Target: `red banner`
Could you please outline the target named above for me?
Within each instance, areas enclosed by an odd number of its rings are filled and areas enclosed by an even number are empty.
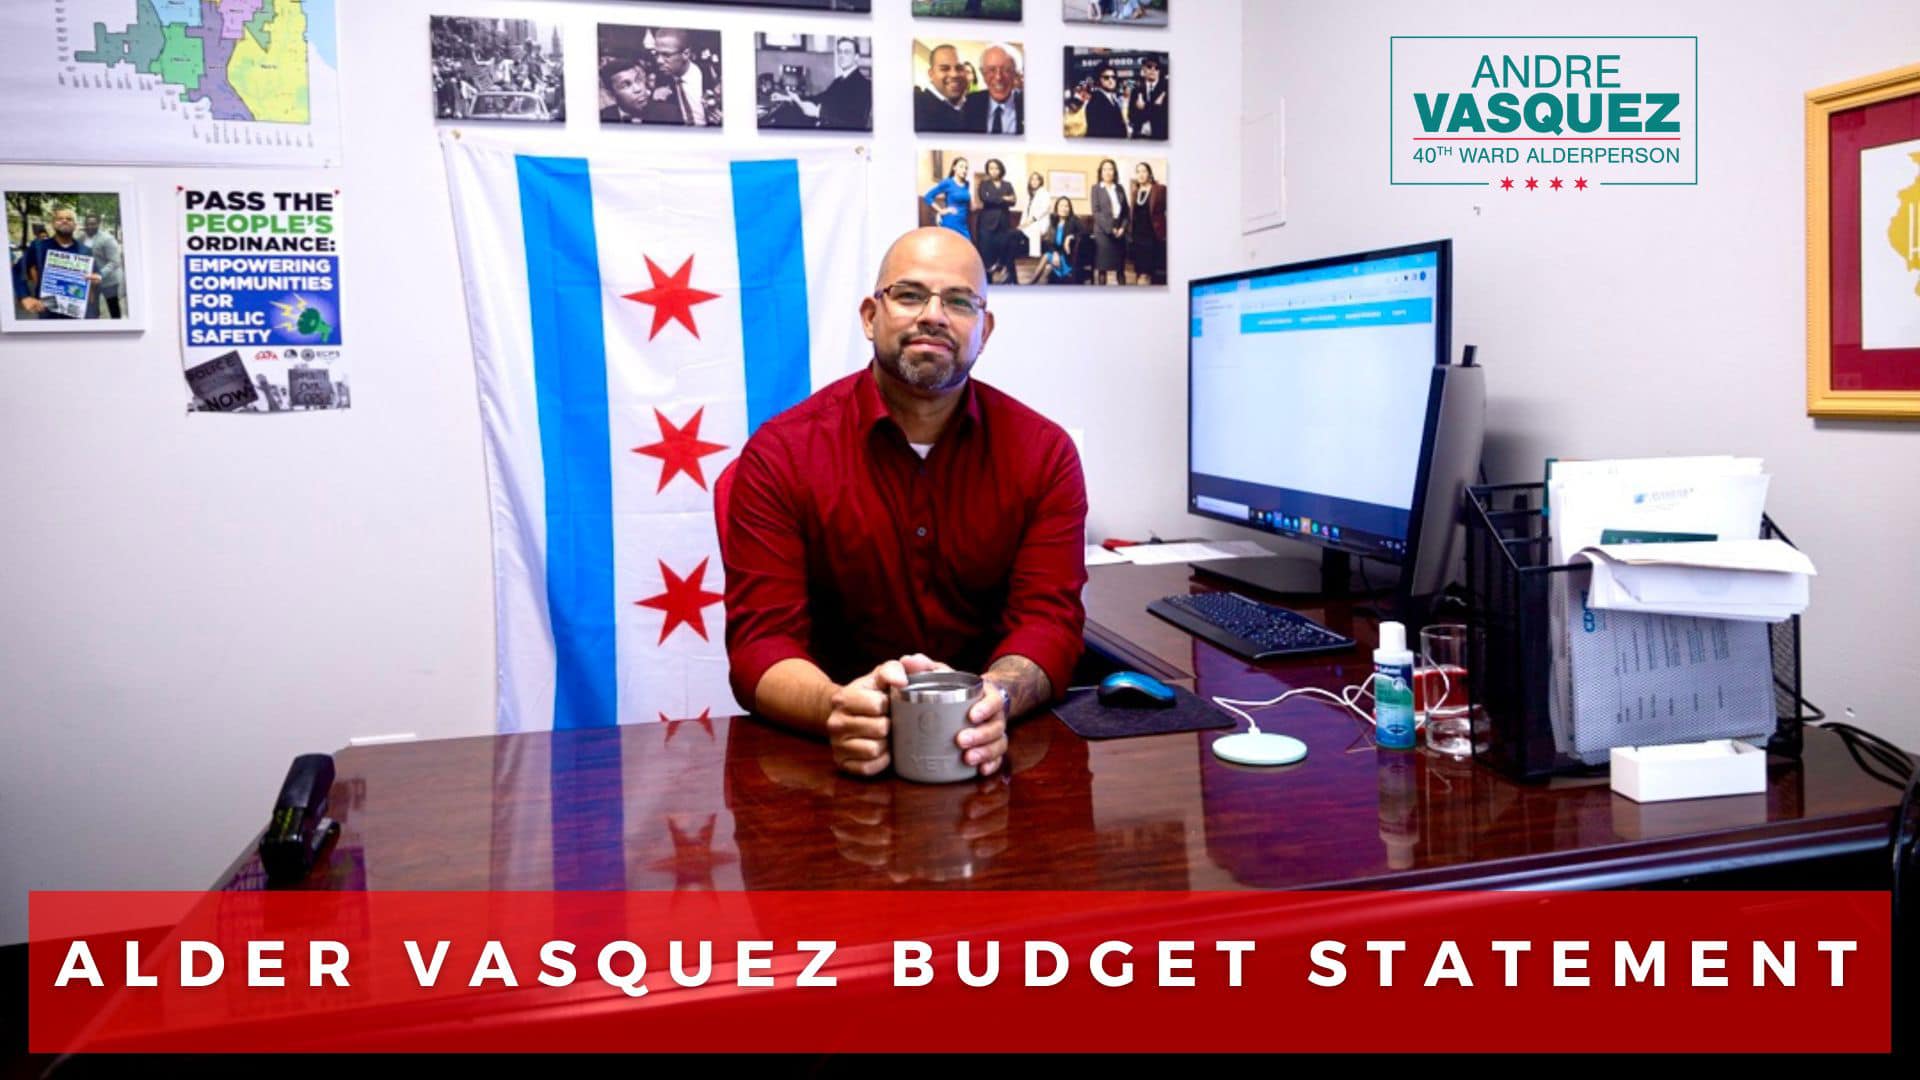
[[[586,893],[33,893],[30,903],[30,1050],[35,1051],[777,1051],[819,1053],[882,1051],[1847,1051],[1886,1052],[1890,1038],[1890,912],[1886,893],[1641,893],[612,892]]]

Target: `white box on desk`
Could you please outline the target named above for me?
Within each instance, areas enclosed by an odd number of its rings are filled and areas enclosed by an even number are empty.
[[[1738,740],[1720,739],[1702,742],[1654,746],[1613,748],[1610,753],[1612,790],[1638,802],[1648,802],[1759,793],[1766,791],[1766,750]]]

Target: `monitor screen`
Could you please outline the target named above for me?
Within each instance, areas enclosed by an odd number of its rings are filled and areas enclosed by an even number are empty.
[[[1434,367],[1447,362],[1450,294],[1449,240],[1195,280],[1190,286],[1189,508],[1192,512],[1376,558],[1403,563],[1413,550],[1439,402]]]

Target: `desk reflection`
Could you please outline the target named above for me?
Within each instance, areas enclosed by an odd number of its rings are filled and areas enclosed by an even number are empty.
[[[823,745],[744,717],[498,739],[493,747],[489,888],[676,890],[938,887],[989,887],[1031,875],[1061,849],[1094,850],[1086,745],[1061,733],[1051,722],[1018,726],[1009,746],[1008,767],[992,777],[948,785],[921,785],[893,778],[861,779],[839,773]],[[387,874],[377,887],[410,887]]]

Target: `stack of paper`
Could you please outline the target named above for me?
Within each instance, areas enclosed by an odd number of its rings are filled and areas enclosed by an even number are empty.
[[[1265,556],[1271,554],[1255,540],[1232,541],[1192,541],[1165,543],[1140,543],[1119,548],[1118,553],[1122,558],[1137,565],[1158,565],[1176,562],[1191,562],[1217,559]]]
[[[1550,712],[1558,749],[1590,763],[1606,761],[1610,747],[1763,736],[1774,726],[1769,630],[1758,622],[1653,612],[1648,608],[1609,611],[1590,601],[1596,586],[1587,574],[1553,576],[1550,616],[1553,672]],[[1718,542],[1758,540],[1768,483],[1759,458],[1711,457],[1555,462],[1548,482],[1553,563],[1567,564],[1582,550],[1617,543],[1638,549],[1671,541]],[[1621,582],[1619,559],[1591,575],[1610,574],[1609,595],[1637,599],[1636,588],[1663,603],[1699,582],[1677,584],[1654,572],[1627,571],[1632,583]],[[1769,593],[1766,603],[1784,602]]]
[[[1600,545],[1578,553],[1593,565],[1588,601],[1591,608],[1777,623],[1803,612],[1808,604],[1809,578],[1816,573],[1810,558],[1782,541],[1776,539]]]
[[[1556,564],[1566,563],[1581,549],[1609,542],[1607,533],[1647,542],[1668,539],[1748,540],[1758,537],[1769,482],[1760,459],[1722,456],[1555,462],[1548,486],[1552,517],[1553,559]]]

